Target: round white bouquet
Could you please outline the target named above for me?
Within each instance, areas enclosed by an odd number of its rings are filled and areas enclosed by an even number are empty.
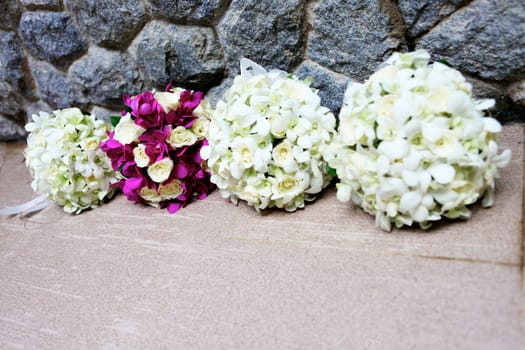
[[[453,218],[469,218],[471,213],[468,207],[483,196],[482,206],[489,206],[493,204],[495,180],[499,175],[498,169],[507,165],[511,155],[510,149],[499,154],[495,135],[501,131],[501,124],[493,118],[484,116],[483,111],[495,105],[493,100],[476,100],[472,97],[471,86],[458,71],[438,62],[429,65],[429,55],[426,51],[421,50],[411,53],[394,53],[364,84],[350,83],[345,93],[338,132],[326,156],[329,166],[335,170],[340,181],[337,185],[337,196],[340,201],[352,201],[376,217],[376,224],[389,232],[393,223],[397,228],[417,222],[424,229],[442,217]]]
[[[208,146],[203,149],[202,154],[212,172],[211,181],[217,185],[223,197],[229,198],[236,204],[240,198],[257,210],[276,207],[291,211],[304,207],[305,201],[315,200],[315,195],[328,185],[331,178],[326,172],[326,164],[322,156],[324,149],[331,142],[335,129],[335,118],[328,108],[320,106],[320,99],[316,91],[309,87],[308,83],[282,71],[275,70],[268,72],[248,59],[241,59],[241,74],[235,77],[233,84],[225,93],[225,101],[219,101],[208,130]]]
[[[96,120],[94,116],[84,114],[77,108],[70,108],[62,110],[57,110],[51,113],[41,112],[37,115],[33,115],[33,122],[26,124],[26,129],[29,133],[25,152],[26,162],[33,179],[31,185],[34,191],[47,197],[62,206],[66,212],[78,214],[84,209],[97,207],[107,197],[112,195],[113,191],[110,185],[117,180],[109,159],[99,146],[101,142],[107,138],[107,126],[104,121]]]

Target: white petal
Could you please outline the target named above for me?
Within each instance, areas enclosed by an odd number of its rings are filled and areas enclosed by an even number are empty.
[[[413,191],[405,193],[402,197],[400,201],[399,208],[403,211],[408,212],[414,209],[418,206],[420,205],[422,198],[422,194],[418,191]]]
[[[477,110],[485,110],[494,107],[495,103],[495,100],[493,99],[483,99],[476,101],[476,102],[475,106]]]
[[[422,127],[422,131],[423,137],[427,140],[432,143],[436,142],[441,136],[443,132],[443,130],[437,127],[431,123],[424,123]]]
[[[434,199],[439,203],[444,205],[444,204],[456,202],[458,195],[455,191],[451,190],[442,190],[444,191],[439,191],[433,194]]]
[[[342,202],[345,203],[349,201],[351,196],[351,187],[340,183],[340,184],[337,185],[337,199]]]
[[[504,150],[501,154],[494,157],[493,160],[495,166],[499,168],[505,167],[509,164],[512,154],[511,150],[509,149]]]
[[[378,152],[384,155],[390,159],[400,159],[404,157],[408,153],[409,147],[408,142],[403,139],[397,139],[393,141],[383,141],[378,147]]]
[[[376,167],[377,165],[377,172],[379,176],[381,176],[387,173],[389,169],[390,163],[387,157],[383,156],[379,156],[377,160]]]
[[[429,169],[430,173],[435,180],[439,183],[442,184],[446,184],[450,183],[454,179],[455,173],[455,169],[451,166],[447,164],[441,164],[434,166]]]
[[[429,213],[427,208],[423,206],[419,206],[414,212],[412,215],[414,221],[419,222],[423,222],[428,220],[428,215]]]
[[[430,173],[426,171],[424,171],[420,173],[419,177],[420,185],[420,189],[422,192],[426,192],[427,191],[432,179]]]
[[[483,118],[484,122],[484,126],[486,131],[493,133],[497,133],[501,132],[502,128],[500,122],[495,119],[490,117],[487,117]]]
[[[405,182],[408,186],[417,186],[417,185],[419,182],[419,178],[418,174],[412,171],[404,170],[402,173],[402,177]]]

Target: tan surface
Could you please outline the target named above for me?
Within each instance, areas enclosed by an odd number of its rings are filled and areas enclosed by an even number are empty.
[[[505,126],[500,145],[513,148],[513,160],[498,183],[495,207],[488,210],[475,207],[473,220],[443,224],[427,233],[414,229],[385,233],[374,227],[374,219],[360,210],[338,203],[332,189],[305,209],[292,214],[276,211],[260,214],[244,205],[235,206],[221,199],[217,191],[206,201],[196,202],[174,215],[155,209],[132,204],[121,195],[101,208],[76,216],[67,215],[60,208],[52,206],[31,217],[0,217],[0,349],[88,349],[290,348],[294,349],[353,348],[523,349],[525,345],[523,259],[523,155],[524,126]],[[31,199],[30,179],[21,154],[24,145],[0,144],[0,207]]]

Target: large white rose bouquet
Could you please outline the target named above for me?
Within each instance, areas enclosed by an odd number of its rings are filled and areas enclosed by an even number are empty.
[[[217,185],[223,197],[229,198],[236,204],[240,198],[258,210],[275,207],[291,211],[304,207],[305,201],[310,201],[329,183],[331,178],[326,172],[326,164],[322,156],[324,149],[331,142],[335,126],[335,118],[329,109],[320,105],[320,99],[316,91],[309,87],[308,83],[284,72],[275,70],[268,72],[253,62],[246,59],[241,59],[241,74],[235,77],[233,84],[225,93],[224,100],[218,102],[207,134],[209,145],[203,148],[202,154],[212,172],[211,181]]]
[[[483,111],[495,105],[493,100],[476,100],[472,97],[471,86],[458,71],[438,62],[429,65],[429,54],[424,50],[404,54],[394,53],[364,84],[350,83],[345,93],[338,132],[326,155],[329,166],[335,170],[340,181],[337,185],[337,198],[344,202],[351,200],[376,218],[376,224],[385,230],[390,230],[393,223],[397,227],[417,223],[423,228],[428,228],[432,222],[443,218],[469,218],[471,213],[468,207],[483,196],[482,206],[489,206],[493,204],[495,180],[499,175],[498,169],[507,165],[511,155],[510,149],[499,154],[495,135],[501,131],[500,122],[490,117],[484,117]]]
[[[77,108],[68,108],[50,113],[42,112],[37,115],[33,115],[33,121],[26,125],[26,129],[29,133],[25,152],[26,162],[33,179],[31,185],[34,191],[47,197],[63,207],[66,212],[78,214],[83,210],[99,206],[105,198],[111,196],[113,192],[111,184],[117,181],[115,173],[112,169],[110,160],[100,148],[100,143],[107,139],[107,126],[104,121],[95,119],[94,115],[85,115]]]

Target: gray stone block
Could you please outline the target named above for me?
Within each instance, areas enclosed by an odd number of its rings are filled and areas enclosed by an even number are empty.
[[[147,0],[147,5],[150,11],[155,18],[160,18],[179,23],[187,22],[190,23],[198,23],[209,24],[217,20],[223,12],[228,4],[228,0],[204,0],[200,1],[188,0]]]
[[[24,75],[24,69],[25,57],[22,46],[16,34],[10,31],[0,31],[0,81],[9,84],[15,92],[22,92],[25,90]]]
[[[299,78],[304,79],[311,76],[313,79],[312,87],[318,89],[318,93],[321,98],[321,104],[329,108],[333,112],[337,114],[341,108],[346,87],[350,79],[346,76],[331,71],[310,60],[306,60],[296,69],[295,73]]]
[[[75,105],[78,107],[78,97],[72,83],[68,79],[65,73],[56,69],[50,64],[44,61],[31,60],[30,67],[36,80],[40,97],[44,101],[54,109],[60,109],[69,107]]]
[[[37,11],[33,12],[24,12],[20,21],[19,28],[19,32],[28,51],[36,58],[48,61],[58,66],[67,66],[75,59],[82,55],[86,51],[87,47],[75,25],[68,14],[61,12],[54,12]]]
[[[143,85],[140,79],[139,71],[137,66],[133,59],[128,54],[115,51],[111,51],[100,47],[92,46],[89,50],[87,54],[70,66],[68,77],[73,82],[73,87],[80,93],[82,102],[97,104],[107,107],[114,107],[118,108],[122,106],[122,94],[132,95],[141,92]]]
[[[305,0],[298,0],[282,1],[277,4],[270,0],[233,0],[229,9],[220,22],[217,28],[228,62],[229,76],[238,74],[239,59],[243,56],[248,58],[267,68],[277,68],[288,71],[301,62],[303,54],[303,47],[305,40]]]
[[[418,1],[408,0],[398,0],[399,9],[404,21],[408,34],[412,37],[416,37],[431,28],[443,18],[456,10],[460,6],[465,3],[465,0],[422,0]]]
[[[390,19],[385,9],[381,8],[380,1],[342,0],[334,0],[332,1],[321,1],[314,4],[312,10],[312,30],[309,36],[307,57],[330,69],[347,75],[358,80],[364,80],[394,51],[400,49],[403,40],[395,33],[394,24]]]
[[[176,85],[181,85],[201,90],[221,81],[224,68],[223,52],[214,31],[210,28],[193,26],[180,26],[158,21],[152,21],[146,25],[129,50],[135,57],[150,87],[162,89],[171,81]]]
[[[428,49],[434,57],[444,57],[456,68],[464,72],[474,74],[484,79],[494,80],[517,79],[525,77],[525,3],[521,0],[494,1],[490,0],[476,0],[470,6],[463,8],[455,13],[423,37],[418,43],[417,47]]]
[[[19,140],[24,138],[26,134],[24,129],[13,121],[1,115],[0,116],[0,141],[10,141]]]
[[[16,29],[22,13],[23,9],[18,0],[2,0],[0,3],[0,29]]]
[[[117,49],[126,47],[133,38],[145,24],[147,17],[145,7],[141,1],[133,0],[85,0],[81,1],[71,0],[66,0],[66,6],[76,18],[79,26],[94,44],[104,47]]]
[[[23,6],[24,5],[26,9],[31,10],[38,10],[43,9],[57,11],[61,10],[61,0],[20,0]]]

